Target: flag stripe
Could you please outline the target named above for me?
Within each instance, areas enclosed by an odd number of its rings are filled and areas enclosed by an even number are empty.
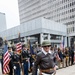
[[[3,63],[3,73],[5,74],[9,73],[10,69],[9,68],[10,56],[9,52],[8,54],[8,49],[7,45],[4,46],[4,50]]]
[[[16,48],[17,52],[20,52],[22,50],[22,46],[21,42],[20,42],[16,44]]]
[[[10,62],[7,62],[11,59],[9,59],[9,55],[8,51],[7,51],[4,56],[4,65],[3,63],[4,66]]]

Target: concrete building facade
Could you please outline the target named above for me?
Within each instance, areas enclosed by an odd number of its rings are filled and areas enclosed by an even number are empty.
[[[63,46],[67,46],[67,38],[66,25],[63,25],[63,24],[52,21],[49,20],[41,17],[42,18],[38,18],[24,23],[18,26],[12,28],[4,31],[1,33],[0,32],[0,36],[3,38],[6,38],[8,40],[12,40],[16,41],[18,38],[18,33],[20,33],[21,40],[25,40],[26,44],[29,36],[31,38],[31,42],[34,44],[36,41],[41,44],[43,40],[49,40],[53,46],[56,45],[59,47],[62,42],[63,42],[63,37],[65,40],[65,45]]]
[[[69,38],[67,39],[71,42],[72,39],[75,40],[74,38],[75,36],[75,0],[18,0],[19,7],[20,21],[21,24],[33,19],[34,19],[38,17],[43,17],[47,19],[54,20],[56,22],[62,23],[66,25],[67,25],[67,33]]]
[[[7,29],[6,24],[6,18],[5,13],[1,13],[0,11],[0,32],[1,32]]]

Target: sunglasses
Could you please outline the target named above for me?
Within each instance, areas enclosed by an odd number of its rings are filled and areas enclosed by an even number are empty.
[[[50,47],[50,45],[46,46],[42,46],[45,47]]]

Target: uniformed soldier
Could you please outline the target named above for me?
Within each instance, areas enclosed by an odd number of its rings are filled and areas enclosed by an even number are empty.
[[[20,72],[20,57],[17,52],[16,49],[16,47],[14,47],[13,50],[13,58],[12,56],[13,63],[13,67],[14,75],[21,75]]]
[[[9,66],[10,70],[9,75],[13,75],[13,66],[12,55],[13,57],[12,47],[10,45],[8,48],[8,51],[10,55],[10,59]]]
[[[40,73],[39,75],[47,75],[45,74],[51,75],[55,73],[56,71],[56,69],[55,64],[53,60],[54,58],[51,54],[51,53],[50,49],[51,45],[49,41],[43,41],[42,46],[43,47],[42,51],[37,54],[35,63],[34,63],[32,75],[37,75],[37,71],[36,73],[38,67],[39,67]]]
[[[2,73],[3,75],[3,52],[2,54],[1,63]]]
[[[22,47],[22,50],[21,57],[23,69],[21,70],[23,70],[23,74],[26,75],[28,75],[28,66],[29,58],[29,54],[27,49],[27,45],[25,43]]]

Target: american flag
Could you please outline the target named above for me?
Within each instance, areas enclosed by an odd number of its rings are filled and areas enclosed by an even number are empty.
[[[5,44],[4,49],[3,62],[3,73],[6,74],[10,72],[9,66],[10,58],[10,54],[8,52],[8,48],[7,44]]]
[[[20,53],[22,49],[22,45],[20,41],[19,43],[16,44],[16,48],[17,52],[19,52]]]

